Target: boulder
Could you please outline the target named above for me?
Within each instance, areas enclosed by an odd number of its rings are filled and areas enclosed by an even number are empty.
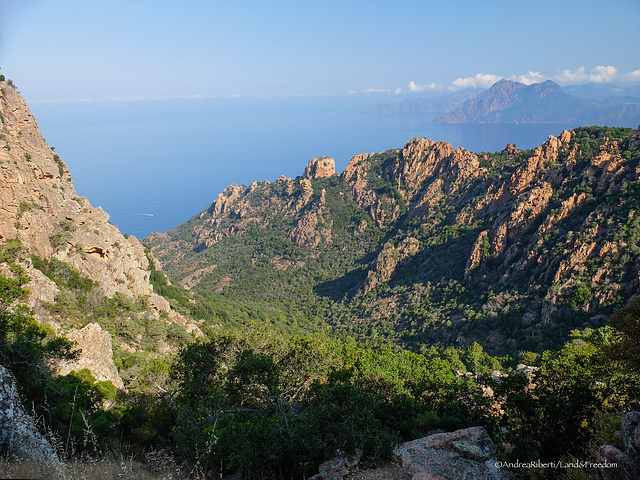
[[[627,478],[631,479],[640,478],[640,412],[629,412],[623,418],[621,424],[621,431],[617,432],[618,437],[622,440],[622,450],[613,445],[605,445],[601,447],[598,456],[597,463],[600,464],[599,473],[604,480],[611,480],[621,478]]]
[[[68,339],[77,343],[77,347],[80,351],[78,358],[72,361],[63,361],[58,364],[56,372],[60,375],[64,375],[68,374],[72,371],[79,371],[87,368],[98,381],[110,381],[117,388],[121,390],[125,388],[122,380],[113,361],[113,355],[111,337],[109,333],[101,329],[100,325],[96,323],[91,323],[81,329],[74,331],[66,335]]]
[[[358,465],[362,455],[362,451],[357,449],[354,455],[342,453],[333,459],[325,462],[320,465],[318,469],[320,473],[312,477],[308,480],[341,480],[346,476],[354,472]]]
[[[5,367],[0,365],[0,452],[7,452],[11,455],[21,459],[27,459],[40,461],[47,460],[58,460],[48,440],[39,432],[33,419],[25,410],[20,400],[12,374]]]
[[[486,480],[501,480],[512,478],[510,473],[501,471],[497,464],[497,452],[484,427],[472,427],[452,432],[435,434],[405,443],[394,450],[394,455],[399,458],[403,466],[412,476],[414,480],[424,479],[455,480],[463,478],[467,480],[481,479]]]

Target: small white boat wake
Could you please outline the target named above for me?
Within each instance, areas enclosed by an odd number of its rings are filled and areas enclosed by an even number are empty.
[[[152,217],[155,215],[150,213],[131,212],[125,212],[123,213],[132,215],[147,216]]]

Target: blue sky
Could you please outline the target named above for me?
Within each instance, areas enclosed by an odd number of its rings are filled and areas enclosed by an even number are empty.
[[[255,96],[360,94],[374,92],[402,96],[443,92],[466,86],[487,86],[503,77],[526,82],[549,79],[565,84],[596,82],[640,83],[640,2],[636,0],[560,0],[517,1],[487,0],[427,1],[325,0],[321,2],[291,1],[182,1],[0,0],[0,66],[3,74],[12,79],[29,102],[77,99],[167,98],[185,96]]]

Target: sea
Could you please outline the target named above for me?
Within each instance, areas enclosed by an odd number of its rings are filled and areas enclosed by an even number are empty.
[[[511,143],[522,149],[534,148],[547,140],[549,135],[559,135],[563,129],[578,126],[565,124],[478,124],[446,125],[433,123],[433,114],[370,114],[361,112],[377,101],[355,96],[321,96],[198,98],[48,102],[28,102],[45,138],[67,164],[78,194],[87,197],[92,204],[103,208],[122,232],[142,238],[155,231],[166,232],[207,208],[225,188],[232,184],[250,185],[254,181],[275,180],[282,175],[293,178],[302,175],[307,162],[315,157],[326,155],[334,158],[340,173],[355,154],[385,151],[392,148],[401,148],[414,137],[422,137],[450,142],[454,146],[477,152],[496,152]]]

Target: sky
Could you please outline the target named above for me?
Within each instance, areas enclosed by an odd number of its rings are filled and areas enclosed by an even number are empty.
[[[469,86],[487,87],[502,77],[528,83],[550,79],[563,85],[595,82],[620,84],[640,83],[640,0],[539,0],[535,1],[471,0],[435,1],[325,0],[321,2],[270,0],[207,1],[122,0],[0,0],[0,72],[14,81],[28,102],[156,99],[240,96],[388,95],[395,97],[444,93]]]

